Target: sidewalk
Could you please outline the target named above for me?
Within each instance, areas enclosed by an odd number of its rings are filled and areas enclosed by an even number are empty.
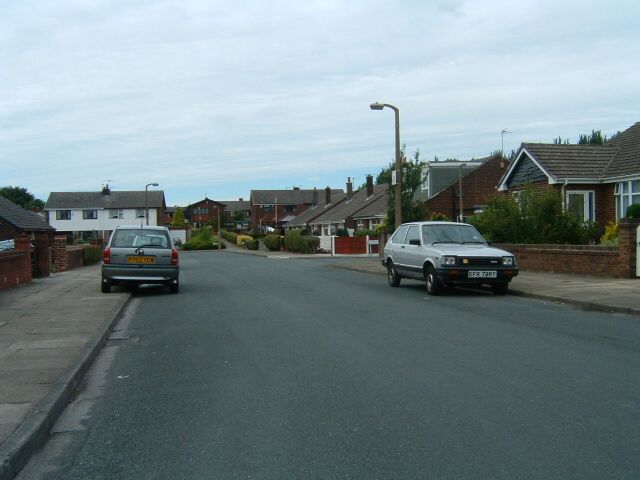
[[[105,341],[110,327],[129,299],[129,293],[101,294],[99,286],[99,265],[72,270],[41,279],[35,279],[31,284],[0,292],[0,480],[12,479],[26,462],[31,454],[45,442],[53,423],[71,398],[78,384]]]
[[[99,288],[99,265],[72,270],[44,279],[36,279],[29,285],[0,292],[0,480],[8,480],[14,477],[31,455],[44,443],[55,420],[70,400],[83,376],[107,338],[111,327],[130,298],[129,292],[102,294]],[[611,279],[547,273],[522,272],[510,284],[510,293],[604,311],[624,313],[640,316],[640,279]],[[280,252],[251,251],[232,246],[225,251],[230,253],[256,255],[274,259],[330,259],[330,266],[384,276],[386,271],[376,256],[353,256],[303,255]]]

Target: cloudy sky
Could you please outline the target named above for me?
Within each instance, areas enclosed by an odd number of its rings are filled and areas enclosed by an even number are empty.
[[[609,136],[640,121],[640,3],[636,1],[460,1],[308,0],[302,1],[94,0],[18,1],[0,0],[0,185],[22,185],[45,201],[51,191],[96,191],[107,179],[115,190],[143,189],[146,183],[159,182],[169,205],[186,204],[208,196],[222,201],[248,197],[250,189],[343,187],[349,175],[360,185],[367,174],[377,174],[394,156],[394,120],[392,110],[370,111],[369,104],[377,100],[398,106],[401,116],[401,139],[410,153],[419,149],[425,159],[483,157],[500,148],[502,128],[512,131],[504,137],[505,152],[518,147],[521,142],[551,142],[557,135],[576,141],[579,134],[599,129]]]

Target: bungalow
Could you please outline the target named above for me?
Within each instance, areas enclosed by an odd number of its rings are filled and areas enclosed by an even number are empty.
[[[583,221],[594,221],[602,226],[623,218],[629,205],[635,203],[640,203],[640,121],[619,134],[603,145],[570,145],[522,143],[514,160],[499,182],[498,190],[508,192],[517,197],[525,188],[543,189],[552,189],[560,192],[567,209],[573,212]]]
[[[197,202],[190,204],[185,210],[185,218],[191,223],[193,227],[200,227],[206,225],[209,221],[219,222],[223,222],[225,205],[221,202],[209,199],[207,196],[205,198]]]
[[[158,225],[166,208],[164,192],[160,190],[146,191],[112,191],[107,185],[99,192],[51,192],[44,208],[48,223],[60,233],[66,233],[70,240],[77,239],[89,240],[100,239],[106,240],[117,225],[128,224],[147,223],[151,225]]]

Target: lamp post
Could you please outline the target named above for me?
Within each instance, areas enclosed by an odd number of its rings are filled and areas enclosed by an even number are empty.
[[[157,183],[150,183],[145,186],[145,212],[146,224],[148,227],[149,223],[149,216],[148,197],[148,187],[151,186],[159,186],[159,184]]]
[[[398,228],[402,222],[402,206],[401,202],[402,198],[402,164],[400,146],[399,109],[392,105],[384,103],[376,102],[370,105],[371,110],[382,110],[385,106],[393,110],[395,114],[395,166],[396,174],[395,197],[395,227]]]
[[[501,155],[504,159],[504,135],[507,134],[512,133],[512,132],[506,129],[502,129],[501,132]]]

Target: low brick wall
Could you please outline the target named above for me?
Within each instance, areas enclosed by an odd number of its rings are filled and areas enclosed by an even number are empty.
[[[16,250],[0,253],[0,290],[11,288],[30,282],[32,278],[31,255],[30,240],[27,238],[19,238],[15,240]]]
[[[66,246],[66,254],[67,258],[66,265],[66,270],[77,268],[84,266],[83,259],[83,246]]]

